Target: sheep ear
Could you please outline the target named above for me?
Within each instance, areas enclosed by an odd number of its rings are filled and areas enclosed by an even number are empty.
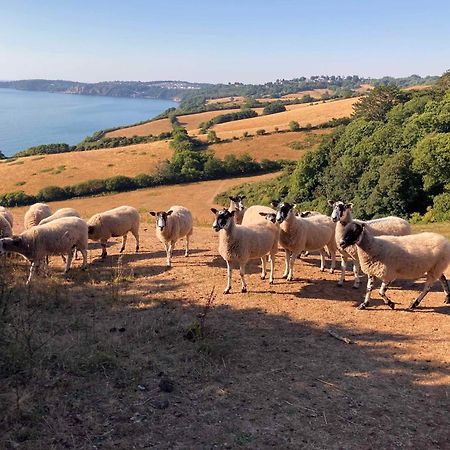
[[[168,210],[170,211],[167,211],[166,215],[167,213],[167,216],[170,216],[173,212],[173,210]]]
[[[310,211],[304,211],[299,213],[300,217],[302,217],[302,218],[310,216]]]
[[[156,212],[154,211],[149,211],[148,213],[152,216],[156,216]]]
[[[347,203],[345,206],[346,209],[352,209],[353,207],[353,203]]]
[[[273,206],[275,208],[279,205],[280,201],[278,200],[272,200],[271,202],[271,206]]]
[[[235,201],[235,197],[231,196],[229,196],[229,198],[231,201]]]
[[[333,201],[333,200],[329,200],[327,201],[329,206],[333,207],[336,202]]]
[[[210,209],[212,213],[216,215],[218,212],[218,210],[216,208],[212,208]]]
[[[244,194],[242,197],[241,195],[241,200],[245,199],[246,197]]]

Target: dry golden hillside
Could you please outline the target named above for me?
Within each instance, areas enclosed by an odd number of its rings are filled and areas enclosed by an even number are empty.
[[[73,152],[50,155],[40,155],[17,159],[12,162],[6,162],[0,163],[0,178],[2,182],[0,188],[0,193],[22,190],[30,194],[36,193],[44,187],[53,185],[62,186],[76,184],[83,181],[99,178],[106,178],[117,175],[134,176],[141,173],[152,173],[158,161],[170,159],[172,155],[168,141],[155,142],[108,149],[95,150],[83,152]]]
[[[109,132],[104,135],[107,137],[132,137],[136,135],[139,136],[158,135],[164,132],[169,132],[173,129],[169,119],[158,119],[160,120],[153,121],[140,125],[133,126],[119,129],[114,131]]]
[[[316,130],[309,132],[299,132],[279,133],[263,136],[254,136],[250,138],[235,140],[225,143],[211,145],[210,147],[214,152],[217,157],[222,158],[228,154],[240,155],[244,153],[248,153],[257,160],[268,159],[274,160],[279,159],[297,160],[308,149],[312,149],[317,147],[321,140],[322,136],[331,132],[331,128],[322,130]],[[289,146],[294,143],[297,143],[299,149],[294,149]]]
[[[339,100],[315,104],[307,104],[293,105],[285,112],[225,123],[217,125],[213,128],[220,138],[231,138],[234,136],[241,136],[246,131],[253,134],[259,129],[264,129],[267,131],[273,131],[277,126],[280,130],[287,129],[290,121],[298,121],[301,127],[310,124],[314,126],[328,121],[334,118],[347,117],[351,115],[353,110],[353,104],[359,99],[355,98]]]

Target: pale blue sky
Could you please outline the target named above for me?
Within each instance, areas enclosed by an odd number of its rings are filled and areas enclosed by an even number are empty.
[[[222,82],[234,81],[259,82],[317,74],[356,74],[375,77],[386,75],[397,76],[439,74],[450,68],[450,1],[324,0],[305,1],[285,0],[170,1],[132,0],[124,1],[88,0],[0,0],[0,79],[51,78],[83,81],[180,79],[189,81]]]

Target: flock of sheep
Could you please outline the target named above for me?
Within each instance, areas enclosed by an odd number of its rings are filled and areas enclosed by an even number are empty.
[[[383,281],[379,292],[386,305],[393,309],[395,305],[385,294],[389,286],[396,279],[414,280],[425,275],[426,279],[422,293],[408,306],[411,310],[416,308],[432,287],[435,281],[439,280],[445,293],[445,303],[450,303],[450,288],[444,273],[450,263],[450,242],[437,233],[411,234],[411,228],[408,222],[398,217],[389,217],[368,221],[355,220],[352,216],[352,204],[330,201],[332,209],[331,217],[315,212],[295,213],[295,206],[287,202],[272,201],[273,208],[257,205],[246,208],[243,202],[244,196],[230,197],[230,207],[219,210],[210,208],[215,217],[213,228],[219,235],[219,253],[227,264],[227,282],[224,294],[230,293],[232,282],[232,265],[239,264],[242,292],[247,292],[245,269],[249,260],[261,259],[261,279],[266,278],[266,263],[270,263],[270,283],[274,282],[274,265],[279,246],[285,250],[285,269],[282,277],[290,281],[294,279],[294,265],[298,257],[312,251],[319,251],[321,259],[320,271],[325,271],[325,257],[331,258],[331,273],[334,272],[337,250],[341,256],[341,272],[338,285],[343,286],[349,258],[353,261],[354,281],[353,287],[359,288],[361,280],[361,271],[369,277],[365,297],[358,309],[364,309],[368,306],[375,278]],[[122,206],[93,216],[85,222],[75,209],[64,208],[52,213],[48,205],[37,203],[29,208],[24,219],[25,232],[13,237],[13,217],[7,209],[0,206],[0,253],[19,253],[32,262],[27,284],[40,268],[46,269],[49,255],[61,255],[65,263],[65,273],[69,270],[75,251],[80,251],[83,258],[82,269],[87,268],[87,252],[88,240],[99,241],[102,247],[101,258],[107,257],[107,242],[112,237],[122,237],[121,253],[125,249],[128,233],[132,233],[136,242],[136,251],[139,251],[139,213],[134,207]],[[174,246],[179,239],[185,238],[186,243],[185,256],[189,255],[189,239],[193,231],[192,215],[186,207],[173,206],[167,211],[149,212],[156,220],[156,236],[165,245],[167,259],[166,263],[170,268]]]

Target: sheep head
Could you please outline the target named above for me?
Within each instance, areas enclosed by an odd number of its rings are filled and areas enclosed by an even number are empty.
[[[215,219],[213,224],[212,227],[216,232],[220,231],[222,229],[227,229],[233,221],[233,216],[234,218],[235,211],[229,211],[225,208],[221,209],[220,211],[215,208],[211,208],[211,212],[215,215]]]

